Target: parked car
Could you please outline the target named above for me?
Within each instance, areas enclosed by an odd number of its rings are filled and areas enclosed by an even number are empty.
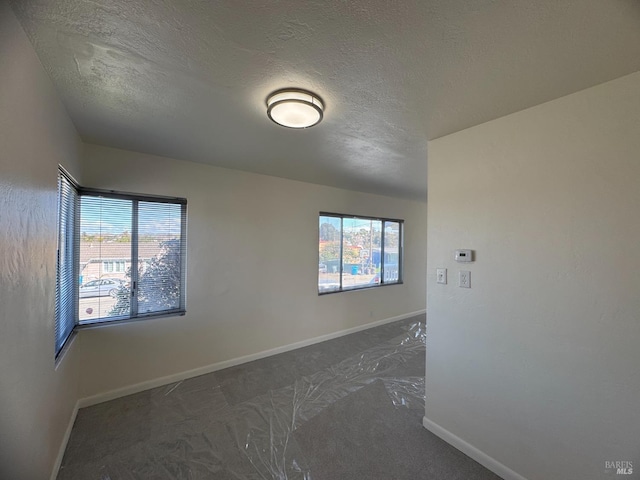
[[[327,265],[323,263],[319,263],[319,273],[327,273]]]
[[[93,280],[79,286],[79,298],[95,297],[102,296],[108,296],[116,297],[119,288],[123,286],[124,282],[121,280],[113,278],[102,278],[104,279]]]

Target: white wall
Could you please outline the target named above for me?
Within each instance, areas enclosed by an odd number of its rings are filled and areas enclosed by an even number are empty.
[[[52,470],[78,395],[77,344],[72,345],[56,371],[54,363],[54,310],[57,232],[57,164],[62,164],[77,175],[80,143],[74,128],[61,104],[30,43],[6,2],[0,2],[0,375],[0,479],[47,479]]]
[[[427,347],[426,418],[529,480],[614,478],[615,472],[606,475],[604,460],[631,460],[637,473],[640,466],[640,128],[640,72],[431,142],[429,148]],[[456,287],[457,270],[466,268],[452,260],[455,248],[475,248],[478,260],[467,268],[472,272],[472,289]],[[435,284],[435,268],[449,267],[449,285]]]
[[[89,396],[305,340],[425,308],[426,228],[426,204],[355,192],[91,145],[87,145],[85,152],[85,185],[141,193],[186,197],[188,201],[187,315],[183,317],[164,318],[82,331],[83,396]],[[318,211],[405,218],[405,284],[322,296],[317,295]]]

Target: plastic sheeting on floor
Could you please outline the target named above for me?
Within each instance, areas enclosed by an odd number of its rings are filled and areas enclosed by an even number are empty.
[[[198,381],[191,379],[150,391],[144,399],[154,405],[150,414],[146,408],[121,407],[117,414],[105,407],[82,417],[87,426],[98,430],[94,445],[87,445],[94,437],[77,435],[68,446],[88,461],[84,464],[74,461],[73,452],[65,459],[58,478],[98,478],[102,480],[141,479],[179,479],[214,478],[244,480],[265,479],[313,479],[313,474],[295,440],[294,433],[297,428],[341,399],[375,381],[382,381],[393,404],[398,408],[424,409],[424,378],[420,376],[407,376],[403,366],[424,357],[425,341],[424,324],[416,322],[407,326],[404,334],[365,350],[335,365],[299,379],[294,383],[234,405],[228,405],[219,385],[209,388],[206,408],[200,403],[185,407],[184,383]],[[100,440],[100,429],[113,428],[126,432],[109,437],[109,431],[104,431]],[[138,428],[134,424],[140,415],[151,417]],[[96,453],[93,463],[87,456]],[[123,442],[129,442],[130,446],[122,447]]]
[[[294,384],[237,406],[233,419],[229,424],[237,441],[237,445],[250,461],[259,475],[238,476],[238,479],[250,478],[297,479],[312,480],[311,473],[292,438],[292,434],[296,428],[325,409],[337,400],[378,379],[382,380],[395,406],[424,408],[425,388],[423,377],[395,377],[390,374],[410,358],[424,352],[425,333],[422,325],[417,323],[410,326],[407,335],[372,348],[355,357],[347,359],[332,367],[301,379]]]

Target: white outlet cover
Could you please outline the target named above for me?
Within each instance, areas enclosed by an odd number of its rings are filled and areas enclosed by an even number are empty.
[[[440,284],[447,284],[447,269],[445,268],[438,268],[436,269],[436,273],[437,283]]]
[[[466,288],[471,288],[470,275],[470,271],[460,271],[459,274],[459,287]]]

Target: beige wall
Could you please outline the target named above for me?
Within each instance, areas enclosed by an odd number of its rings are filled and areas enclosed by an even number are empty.
[[[614,478],[616,474],[605,474],[605,460],[631,460],[636,470],[640,467],[640,218],[640,72],[431,142],[429,147],[428,270],[427,402],[426,418],[529,480]],[[478,261],[466,267],[453,261],[453,251],[458,248],[476,249]],[[461,289],[454,284],[459,270],[470,269],[472,289]],[[435,268],[449,267],[449,285],[435,284]]]
[[[57,166],[60,162],[77,176],[80,144],[77,134],[28,40],[6,2],[0,2],[0,335],[0,479],[45,479],[50,475],[78,395],[78,372],[77,343],[73,344],[56,370],[54,363],[54,306],[57,238]]]
[[[183,317],[164,318],[82,331],[83,396],[89,396],[305,340],[425,308],[426,230],[426,204],[360,193],[101,147],[87,145],[85,151],[85,184],[93,187],[188,198],[187,314]],[[318,232],[318,211],[324,211],[405,219],[405,284],[323,296],[317,296]]]

